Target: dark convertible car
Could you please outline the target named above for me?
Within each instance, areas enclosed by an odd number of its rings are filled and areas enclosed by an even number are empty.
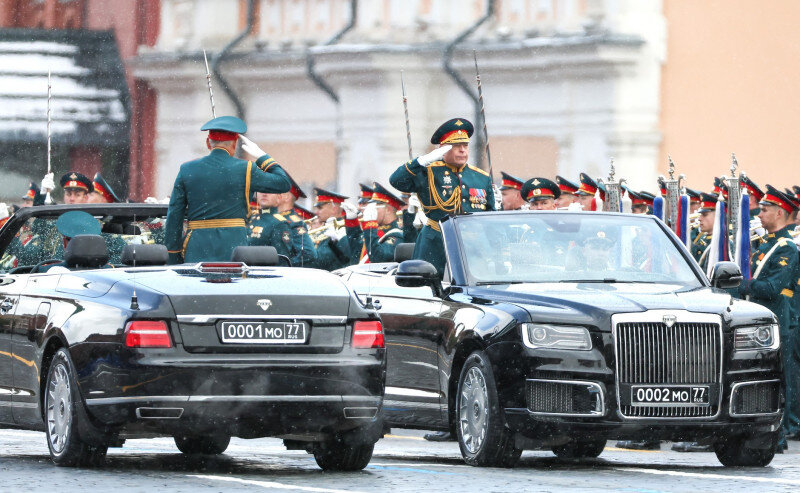
[[[382,430],[378,416],[382,401],[386,365],[381,324],[375,310],[366,308],[340,278],[322,271],[277,266],[278,257],[270,247],[243,248],[234,253],[235,261],[166,266],[166,249],[160,243],[166,206],[140,204],[55,206],[21,209],[0,231],[2,266],[0,274],[0,426],[45,431],[52,460],[59,465],[94,464],[103,458],[109,446],[119,446],[128,438],[171,435],[184,453],[223,453],[232,436],[247,438],[280,436],[288,448],[308,450],[323,469],[353,470],[365,467]],[[101,222],[103,234],[75,236],[65,245],[52,224],[62,213],[77,209],[87,211]],[[63,259],[63,264],[41,273],[43,267]]]
[[[774,456],[783,403],[779,334],[775,316],[762,306],[732,298],[724,289],[737,286],[742,279],[736,264],[720,262],[709,281],[668,227],[652,216],[558,212],[505,212],[458,216],[441,224],[448,261],[443,282],[429,263],[417,260],[350,267],[338,272],[363,298],[368,296],[379,309],[384,327],[388,357],[384,414],[390,426],[453,431],[467,463],[484,466],[513,466],[523,449],[550,449],[563,458],[597,457],[609,439],[689,440],[711,445],[724,466],[767,465]],[[398,245],[398,254],[408,249]]]

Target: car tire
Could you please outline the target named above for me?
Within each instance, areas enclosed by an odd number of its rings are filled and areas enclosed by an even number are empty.
[[[726,467],[766,467],[772,460],[776,452],[779,432],[774,432],[770,438],[769,446],[766,448],[754,448],[746,446],[747,437],[740,436],[726,437],[718,441],[714,445],[714,451],[719,461]]]
[[[455,401],[455,424],[457,439],[465,462],[470,465],[485,467],[513,467],[519,459],[522,451],[515,446],[513,433],[505,425],[490,362],[483,352],[477,350],[468,357],[460,373]]]
[[[374,448],[374,443],[355,445],[348,445],[339,439],[325,442],[315,443],[313,447],[313,453],[315,460],[320,468],[326,471],[356,471],[364,469],[371,460]]]
[[[74,368],[66,349],[61,348],[54,355],[48,371],[43,401],[47,442],[52,462],[59,466],[72,467],[100,466],[104,463],[108,445],[90,444],[83,440],[79,431],[82,426],[89,427],[83,405],[74,376]]]
[[[573,459],[596,458],[603,452],[607,442],[605,439],[597,439],[595,440],[584,440],[572,441],[561,446],[553,447],[553,451],[559,458],[566,459]]]
[[[212,436],[175,436],[174,440],[178,449],[183,453],[189,455],[218,455],[224,453],[230,443],[231,437],[227,435],[214,435]]]

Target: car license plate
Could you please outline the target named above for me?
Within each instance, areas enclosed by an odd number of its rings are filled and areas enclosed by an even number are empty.
[[[631,386],[631,404],[635,406],[658,406],[673,405],[696,406],[709,406],[709,387],[700,385],[696,386],[675,386],[665,385],[659,386]]]
[[[221,323],[221,339],[223,343],[246,344],[302,344],[306,342],[308,331],[308,324],[303,321],[281,322],[259,321],[229,321]]]

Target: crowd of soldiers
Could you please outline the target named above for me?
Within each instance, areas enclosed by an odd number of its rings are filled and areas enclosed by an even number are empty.
[[[181,165],[170,198],[163,238],[172,263],[229,260],[236,246],[272,246],[294,266],[318,268],[331,271],[359,263],[393,261],[397,244],[414,243],[413,258],[429,261],[442,276],[446,261],[439,223],[449,216],[498,210],[549,210],[600,211],[606,198],[606,187],[583,172],[576,183],[562,176],[522,179],[502,171],[500,186],[494,185],[488,172],[468,164],[469,142],[475,128],[466,118],[455,118],[444,123],[430,137],[435,150],[399,165],[388,180],[397,192],[380,183],[360,184],[360,195],[353,200],[336,192],[314,188],[314,213],[296,203],[308,197],[294,179],[268,154],[243,135],[248,128],[239,118],[225,116],[213,119],[200,129],[208,132],[206,143],[210,154]],[[800,261],[796,242],[800,187],[782,190],[767,184],[764,191],[750,179],[741,176],[741,186],[749,198],[751,242],[750,275],[731,295],[767,306],[779,319],[786,379],[786,408],[780,448],[785,448],[785,439],[800,436],[800,337],[795,335],[800,322]],[[729,199],[725,181],[716,179],[709,193],[686,188],[691,222],[689,251],[704,269],[709,262],[717,207]],[[67,172],[60,181],[66,203],[121,202],[99,172],[92,181],[78,172]],[[624,187],[622,211],[637,214],[653,213],[657,195]],[[43,205],[45,195],[56,188],[50,173],[39,187],[32,183],[20,206]],[[658,442],[625,442],[617,445],[634,448],[655,448]],[[704,450],[695,443],[677,444],[677,451]],[[0,207],[0,222],[5,220],[9,208]],[[239,145],[247,160],[234,157]],[[667,192],[661,181],[659,193],[665,197]],[[428,438],[447,439],[446,434]]]

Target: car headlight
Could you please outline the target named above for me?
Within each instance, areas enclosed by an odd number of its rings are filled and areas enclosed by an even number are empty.
[[[734,348],[737,350],[774,350],[779,348],[780,343],[779,326],[775,324],[763,325],[738,328],[734,330]]]
[[[573,326],[562,326],[539,324],[522,324],[522,331],[523,339],[526,346],[539,349],[556,349],[579,350],[586,351],[592,348],[590,333],[586,328]]]

